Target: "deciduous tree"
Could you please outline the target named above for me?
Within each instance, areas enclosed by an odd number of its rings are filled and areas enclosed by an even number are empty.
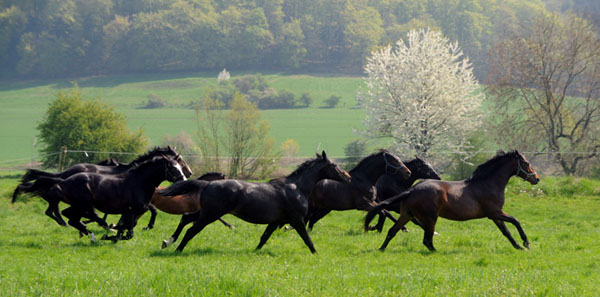
[[[91,100],[85,99],[77,87],[69,91],[60,90],[56,95],[56,99],[52,101],[43,119],[37,127],[42,146],[41,151],[47,155],[43,158],[44,166],[54,166],[58,163],[59,157],[56,153],[60,151],[63,146],[70,150],[113,152],[127,152],[137,154],[143,152],[148,142],[141,129],[133,133],[128,130],[124,117],[110,106],[102,103],[98,100]],[[95,162],[109,157],[109,153],[99,154],[69,154],[68,159],[72,162],[76,163],[83,162]]]
[[[467,139],[469,134],[480,125],[480,103],[483,95],[479,90],[479,85],[474,77],[468,58],[464,57],[457,43],[452,43],[440,33],[432,30],[413,30],[408,33],[406,42],[402,40],[398,41],[395,46],[387,46],[373,53],[368,59],[365,71],[368,75],[365,79],[365,88],[358,93],[357,98],[365,108],[367,115],[365,123],[367,128],[364,135],[369,138],[377,138],[384,137],[392,139],[396,150],[407,156],[417,155],[426,158],[431,151],[452,151],[463,152],[468,143]]]
[[[490,53],[489,91],[491,95],[495,116],[492,120],[492,125],[497,127],[500,142],[535,151],[550,153],[560,165],[565,174],[581,174],[589,160],[598,156],[600,151],[600,40],[596,32],[596,28],[587,21],[572,14],[562,15],[540,16],[531,23],[524,23],[495,44]]]

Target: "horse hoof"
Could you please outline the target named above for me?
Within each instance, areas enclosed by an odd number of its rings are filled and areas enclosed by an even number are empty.
[[[163,240],[161,247],[163,249],[167,248],[170,244],[172,244],[174,240],[173,239],[173,238],[168,239],[170,240]]]
[[[92,243],[96,243],[97,241],[97,240],[94,234],[92,233],[89,234],[91,242]]]
[[[525,241],[527,242],[523,242],[524,247],[528,249],[530,248],[530,246],[529,242]]]

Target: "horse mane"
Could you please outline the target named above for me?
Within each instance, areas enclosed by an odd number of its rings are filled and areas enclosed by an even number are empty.
[[[402,163],[402,161],[396,157],[396,156],[385,149],[380,149],[376,152],[371,154],[364,158],[353,168],[348,172],[351,173],[359,169],[372,159],[374,157],[385,153],[389,155],[397,160],[401,163]]]
[[[155,162],[162,159],[163,160],[168,160],[163,156],[165,155],[157,155],[159,156],[154,156],[149,159],[146,159],[140,162],[131,162],[131,168],[128,169],[128,171],[132,171],[144,166],[145,165],[149,163]]]
[[[153,158],[161,155],[176,156],[176,152],[169,148],[157,147],[155,147],[148,151],[144,154],[139,156],[130,163],[132,165],[140,164],[153,159]]]
[[[208,172],[197,178],[199,180],[204,180],[209,178],[213,178],[224,179],[226,178],[225,174],[218,172]]]
[[[322,160],[324,159],[318,158],[313,158],[315,159],[310,159],[306,161],[299,165],[297,169],[287,176],[288,178],[293,177],[299,176],[300,174],[311,167],[318,161]]]
[[[464,180],[468,182],[478,180],[488,176],[496,171],[497,168],[500,163],[499,161],[509,156],[513,156],[517,154],[516,150],[507,152],[500,151],[493,157],[487,161],[483,163],[478,166],[470,177]]]

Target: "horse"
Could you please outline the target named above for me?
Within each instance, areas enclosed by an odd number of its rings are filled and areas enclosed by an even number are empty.
[[[149,151],[145,154],[138,157],[131,162],[126,164],[117,162],[117,161],[112,162],[110,160],[103,161],[98,164],[82,163],[76,164],[59,173],[52,173],[34,169],[27,169],[26,173],[23,176],[21,182],[24,183],[34,180],[38,177],[44,176],[65,179],[72,175],[81,172],[92,172],[104,174],[119,174],[125,172],[136,164],[152,159],[155,156],[161,155],[170,156],[174,159],[179,162],[186,177],[190,177],[192,173],[191,169],[179,154],[174,149],[167,145],[167,148],[156,147]]]
[[[45,185],[36,189],[35,193],[41,196],[48,201],[63,201],[71,206],[62,211],[63,215],[68,218],[68,224],[79,230],[80,234],[89,236],[92,242],[96,241],[94,234],[87,230],[86,226],[80,221],[82,217],[90,218],[104,228],[108,228],[108,224],[95,213],[96,209],[108,214],[121,214],[123,223],[120,227],[116,236],[108,237],[106,236],[102,239],[110,239],[115,242],[120,239],[129,239],[133,237],[133,228],[137,222],[137,217],[146,211],[156,187],[165,179],[173,182],[186,179],[180,164],[175,159],[161,155],[135,165],[127,171],[120,175],[104,174],[92,172],[81,172],[70,176],[66,179],[51,177],[38,177],[34,184]],[[125,237],[121,237],[125,229],[129,232]]]
[[[504,222],[509,222],[517,228],[525,248],[529,248],[529,242],[525,233],[517,219],[509,215],[502,210],[505,201],[504,190],[510,178],[515,175],[534,185],[540,181],[539,176],[522,153],[516,150],[507,153],[501,152],[486,162],[478,166],[472,175],[465,180],[457,181],[424,180],[408,190],[382,202],[367,213],[364,225],[366,229],[374,216],[382,209],[392,210],[401,214],[400,218],[389,230],[387,236],[379,250],[384,251],[391,240],[401,228],[413,217],[417,218],[423,225],[424,233],[423,243],[431,252],[436,250],[433,244],[434,231],[438,216],[447,219],[461,221],[486,217],[493,221],[503,234],[516,249],[523,249],[514,239],[506,226]]]
[[[29,168],[23,177],[21,182],[13,192],[12,203],[15,202],[20,192],[30,193],[34,191],[37,187],[42,186],[47,187],[46,183],[50,182],[53,179],[66,179],[71,176],[78,173],[85,172],[105,174],[121,174],[131,168],[139,164],[158,156],[167,156],[177,161],[180,165],[186,177],[191,176],[192,172],[187,164],[180,155],[172,148],[169,146],[166,148],[155,148],[140,156],[128,164],[116,163],[118,165],[101,165],[84,163],[73,165],[63,172],[57,173],[51,173]],[[57,222],[60,226],[66,226],[67,224],[60,214],[58,206],[59,201],[54,201],[51,204],[49,200],[49,205],[45,214]],[[36,180],[41,177],[51,178],[42,181],[40,185],[34,186],[33,180]]]
[[[261,249],[275,230],[286,224],[290,224],[297,232],[312,253],[317,253],[305,227],[304,219],[308,210],[308,197],[318,180],[327,178],[349,183],[351,179],[349,174],[327,158],[324,150],[321,155],[317,153],[317,158],[306,161],[288,176],[271,180],[265,183],[254,183],[230,179],[214,181],[204,185],[199,181],[194,180],[175,183],[168,188],[158,192],[163,196],[188,195],[192,192],[203,191],[200,198],[201,208],[197,213],[189,214],[195,217],[194,225],[188,229],[176,250],[181,252],[189,241],[206,226],[222,216],[229,213],[234,215],[245,221],[256,224],[268,224],[256,249]]]
[[[432,179],[439,180],[442,178],[431,165],[431,164],[421,158],[417,157],[416,158],[404,163],[411,172],[411,175],[407,178],[402,178],[402,176],[398,175],[385,174],[380,177],[375,184],[377,192],[376,201],[380,202],[399,194],[409,189],[417,179]],[[375,229],[382,232],[385,221],[385,216],[380,215],[377,225],[371,229]],[[413,218],[412,220],[416,225],[421,226],[419,221]]]
[[[157,213],[156,209],[158,209],[169,214],[174,214],[179,215],[196,212],[200,207],[200,193],[194,193],[190,195],[164,196],[160,195],[157,190],[166,189],[159,186],[153,195],[148,208],[151,214],[151,217],[148,224],[143,230],[148,230],[153,228]],[[196,179],[208,182],[216,180],[221,180],[225,179],[225,175],[218,172],[209,172]],[[231,229],[236,228],[221,218],[217,219]],[[106,220],[108,214],[104,214],[103,220]],[[122,224],[121,220],[117,225]]]
[[[362,159],[349,173],[352,178],[351,184],[345,184],[335,180],[325,179],[318,182],[315,187],[310,196],[310,204],[309,213],[307,217],[308,229],[311,231],[315,223],[326,215],[332,210],[349,210],[353,209],[364,210],[368,210],[375,206],[376,193],[375,184],[380,177],[385,174],[396,176],[403,179],[408,179],[411,174],[411,170],[406,167],[398,157],[386,150],[381,150]],[[391,216],[387,211],[385,214]]]

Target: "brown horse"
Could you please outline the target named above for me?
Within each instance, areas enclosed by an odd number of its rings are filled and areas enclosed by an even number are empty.
[[[390,241],[403,226],[412,218],[416,218],[423,224],[424,234],[423,244],[431,251],[435,251],[433,244],[434,229],[438,216],[452,220],[461,221],[486,217],[492,220],[516,249],[523,249],[513,238],[504,222],[509,222],[516,227],[523,241],[524,247],[529,248],[529,241],[518,220],[502,211],[505,200],[504,190],[510,178],[515,175],[533,184],[539,183],[539,177],[525,157],[518,151],[505,153],[501,152],[491,159],[477,167],[472,176],[465,180],[455,181],[425,180],[401,194],[384,201],[369,211],[365,219],[365,228],[368,228],[370,222],[377,213],[383,209],[397,211],[401,216],[390,230],[380,250],[384,251]]]

